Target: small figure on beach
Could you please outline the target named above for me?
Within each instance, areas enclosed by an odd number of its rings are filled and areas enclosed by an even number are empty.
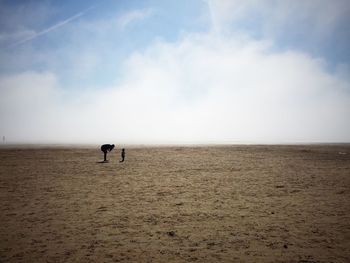
[[[121,156],[122,160],[121,158],[120,162],[124,162],[125,156],[125,149],[123,148],[121,152]]]
[[[113,150],[115,146],[114,144],[110,145],[112,144],[105,144],[101,146],[101,150],[104,154],[104,162],[105,162],[109,161],[105,158],[107,158],[107,152],[109,152]]]

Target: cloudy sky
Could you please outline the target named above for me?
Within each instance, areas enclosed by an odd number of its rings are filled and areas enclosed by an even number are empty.
[[[6,136],[7,143],[113,143],[118,144],[141,143],[279,143],[326,142],[350,142],[350,2],[346,0],[250,0],[180,0],[176,1],[150,0],[61,1],[39,0],[0,0],[0,136]]]

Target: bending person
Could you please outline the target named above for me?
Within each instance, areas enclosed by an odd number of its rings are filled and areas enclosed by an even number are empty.
[[[101,146],[101,150],[104,154],[104,162],[108,161],[107,160],[106,158],[107,156],[107,152],[109,152],[113,150],[115,146],[114,144],[110,145],[112,144],[105,144]]]

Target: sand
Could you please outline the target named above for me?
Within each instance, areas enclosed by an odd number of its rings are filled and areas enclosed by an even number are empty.
[[[119,164],[120,147],[108,154],[109,163],[98,163],[104,158],[98,147],[0,147],[0,197],[1,203],[0,226],[0,262],[258,262],[297,262],[301,263],[322,262],[350,262],[350,145],[244,146],[193,147],[140,147],[126,148],[126,161]]]

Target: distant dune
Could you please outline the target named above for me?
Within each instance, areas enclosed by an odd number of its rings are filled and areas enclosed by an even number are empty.
[[[119,147],[108,154],[109,163],[98,163],[104,158],[98,147],[49,147],[17,146],[0,148],[0,262],[286,262],[307,263],[350,262],[350,145],[309,145],[279,146],[255,145],[184,147],[136,147],[126,148],[126,162],[119,163],[120,151]]]

